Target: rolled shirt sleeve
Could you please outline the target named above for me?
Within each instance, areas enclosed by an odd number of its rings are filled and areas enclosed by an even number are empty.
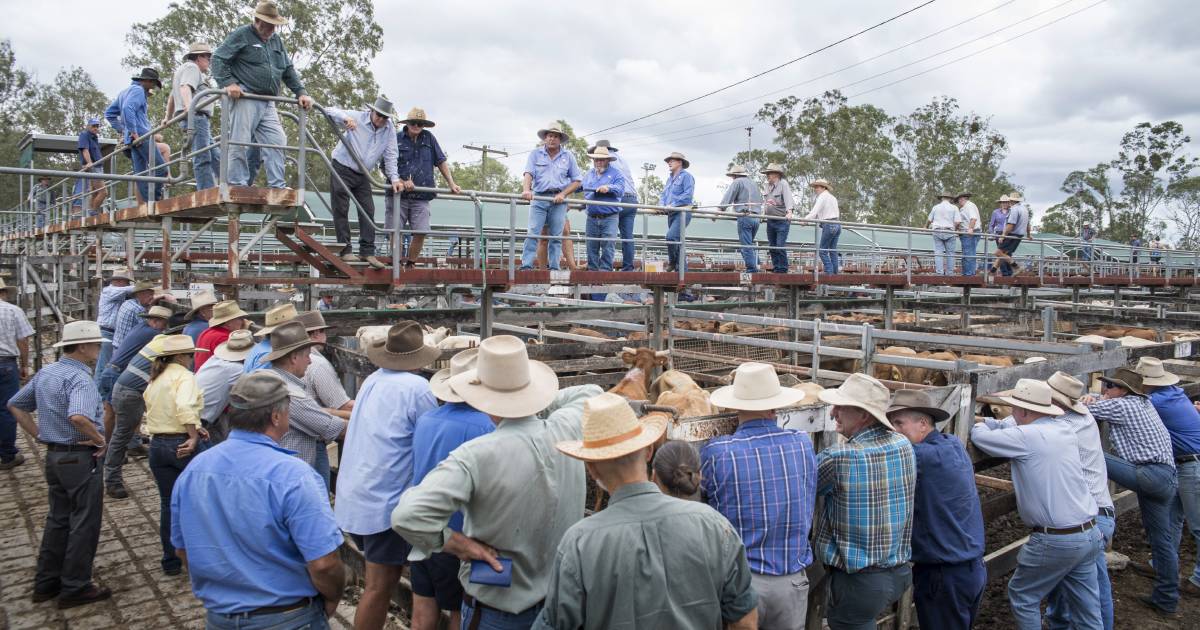
[[[181,425],[201,426],[201,413],[203,409],[203,394],[198,386],[194,375],[190,372],[180,377],[175,393],[175,420]]]

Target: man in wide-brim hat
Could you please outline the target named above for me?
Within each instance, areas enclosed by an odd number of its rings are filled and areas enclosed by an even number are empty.
[[[184,318],[190,320],[183,329],[183,333],[191,337],[194,343],[198,342],[199,337],[208,326],[208,322],[212,315],[214,306],[219,300],[212,290],[205,289],[194,293],[191,297],[191,307],[187,312]]]
[[[448,379],[451,389],[467,403],[490,416],[497,425],[495,432],[471,440],[401,496],[391,518],[392,527],[420,552],[447,551],[465,561],[484,560],[497,572],[503,569],[495,554],[512,559],[512,587],[497,588],[469,582],[465,572],[460,573],[466,593],[463,624],[480,614],[484,627],[501,617],[524,627],[533,623],[549,585],[554,551],[565,529],[582,518],[586,492],[584,465],[561,455],[554,447],[560,441],[584,439],[580,421],[584,401],[603,392],[597,385],[581,385],[558,391],[558,378],[549,366],[529,359],[526,343],[516,337],[500,334],[481,341],[476,366]],[[446,533],[453,514],[461,509],[466,519],[463,533]]]
[[[917,478],[912,529],[913,597],[921,627],[969,630],[973,626],[987,580],[987,572],[983,562],[985,547],[984,526],[972,461],[958,437],[937,430],[936,423],[947,419],[949,414],[934,403],[927,391],[905,389],[896,392],[886,413],[898,432],[912,442],[917,468]]]
[[[158,71],[154,68],[146,67],[138,74],[131,77],[132,83],[116,96],[104,113],[106,119],[114,129],[121,133],[121,143],[128,146],[128,154],[133,163],[134,172],[154,171],[157,163],[161,161],[153,138],[146,137],[152,127],[147,114],[147,100],[152,91],[162,87],[162,82]],[[151,190],[147,182],[138,181],[136,187],[142,201],[150,200],[152,193],[154,199],[160,199],[161,184],[155,183]]]
[[[22,308],[8,301],[8,285],[0,277],[0,318],[8,324],[0,328],[0,346],[6,355],[0,358],[0,365],[4,365],[6,369],[0,370],[0,392],[9,397],[21,387],[23,380],[30,376],[29,355],[29,340],[35,333]],[[16,439],[16,421],[6,407],[1,407],[0,412],[0,470],[8,470],[22,464],[25,460],[24,456],[19,454]]]
[[[618,223],[621,208],[600,203],[586,205],[587,220],[585,233],[589,240],[586,245],[588,270],[613,271],[614,243],[619,234]],[[613,156],[608,147],[595,147],[595,151],[587,153],[594,165],[584,176],[582,184],[585,199],[594,202],[621,202],[625,193],[633,187],[633,183],[625,179],[620,170],[612,167]]]
[[[568,136],[557,121],[538,131],[537,136],[543,142],[528,155],[522,178],[522,198],[530,202],[528,229],[521,258],[521,270],[532,269],[537,251],[538,239],[545,227],[548,233],[548,265],[551,270],[559,270],[562,246],[561,237],[567,210],[566,197],[581,187],[583,175],[572,152],[563,148]],[[533,197],[552,197],[551,202]]]
[[[411,236],[411,241],[400,252],[402,264],[407,268],[414,268],[421,253],[426,234],[430,229],[431,220],[430,201],[437,197],[435,192],[414,190],[416,187],[437,188],[434,171],[440,172],[452,194],[461,194],[461,188],[455,183],[448,160],[437,139],[429,129],[436,125],[421,107],[412,107],[403,121],[403,126],[398,135],[398,172],[404,188],[397,201],[396,194],[389,190],[385,194],[385,217],[389,228],[411,231],[410,235],[398,233],[392,235],[403,243]],[[397,211],[400,216],[392,218]]]
[[[659,198],[659,205],[678,208],[691,208],[694,204],[695,179],[689,171],[690,162],[681,152],[672,152],[664,159],[669,169],[669,174]],[[668,213],[668,228],[664,238],[668,241],[668,261],[666,271],[673,272],[686,263],[686,254],[679,243],[683,225],[689,225],[692,217],[690,212],[681,210]]]
[[[840,387],[819,392],[820,401],[831,405],[838,433],[847,438],[846,443],[823,450],[818,459],[818,480],[837,480],[818,483],[817,494],[824,497],[831,518],[819,520],[815,539],[816,552],[832,572],[831,586],[843,595],[829,608],[828,617],[831,627],[863,627],[872,622],[882,610],[898,599],[911,582],[910,543],[916,472],[912,446],[905,437],[895,432],[887,414],[891,395],[882,383],[868,375],[856,373],[849,376]]]
[[[795,203],[790,186],[784,177],[785,173],[781,164],[771,163],[759,172],[767,177],[763,192],[764,204],[764,214],[766,218],[768,242],[771,248],[770,254],[773,273],[788,273],[788,260],[786,248]]]
[[[212,47],[204,42],[196,42],[191,44],[183,57],[183,63],[175,70],[163,120],[163,124],[178,113],[184,113],[185,117],[179,121],[179,126],[186,134],[191,124],[191,149],[196,153],[192,158],[193,173],[197,191],[215,187],[221,150],[214,146],[211,130],[211,118],[215,110],[216,100],[200,105],[190,119],[185,115],[192,107],[194,96],[210,86],[208,79],[212,61]]]
[[[818,245],[818,254],[826,274],[837,274],[840,270],[840,258],[837,250],[837,246],[841,231],[841,225],[837,222],[840,217],[840,211],[837,199],[833,196],[831,183],[827,179],[819,178],[810,182],[809,186],[813,189],[816,196],[811,210],[804,218],[808,220],[814,220],[821,221],[821,233]]]
[[[279,303],[267,310],[264,316],[264,326],[254,332],[254,336],[260,339],[244,362],[243,371],[247,373],[260,369],[270,367],[270,360],[265,357],[273,351],[269,335],[282,324],[299,319],[299,312],[291,301]]]
[[[210,433],[209,443],[216,444],[224,440],[228,433],[229,428],[225,418],[225,412],[228,405],[230,391],[237,379],[243,374],[242,363],[255,344],[250,330],[234,330],[225,342],[219,344],[201,369],[196,370],[196,379],[203,395],[204,406],[201,412],[202,425]]]
[[[320,346],[313,346],[310,351],[311,363],[303,376],[306,392],[332,414],[348,420],[355,401],[348,395],[335,368],[320,350]],[[327,331],[333,327],[326,323],[321,311],[308,311],[299,315],[298,320],[304,324],[311,340],[323,345],[327,342]]]
[[[197,342],[197,347],[208,349],[210,353],[227,340],[232,332],[243,329],[249,315],[241,309],[237,302],[233,300],[225,300],[213,305],[213,313],[209,320],[209,327],[202,332]],[[198,354],[195,369],[197,373],[211,354]]]
[[[751,362],[740,364],[733,372],[733,384],[715,390],[710,397],[715,406],[737,412],[738,426],[732,435],[714,437],[700,451],[701,487],[709,505],[725,516],[744,542],[754,589],[758,594],[759,626],[774,628],[804,628],[807,613],[808,581],[804,571],[814,559],[808,543],[816,489],[816,456],[807,432],[780,428],[777,410],[803,403],[806,394],[801,390],[781,387],[773,365]]]
[[[1019,273],[1020,265],[1015,262],[1013,257],[1021,241],[1028,236],[1031,226],[1031,217],[1028,208],[1022,204],[1022,198],[1020,194],[1012,191],[1009,195],[1010,204],[998,242],[997,257],[997,264],[993,264],[993,273],[997,270],[1004,276],[1011,276],[1015,270]]]
[[[731,207],[738,216],[737,227],[739,241],[742,246],[740,250],[747,274],[759,272],[757,254],[754,248],[755,240],[763,209],[763,198],[756,183],[750,177],[744,165],[736,164],[725,174],[732,179],[717,208],[724,212]]]
[[[962,275],[976,276],[977,264],[976,252],[980,234],[982,230],[982,224],[978,206],[971,200],[972,192],[961,192],[955,196],[955,203],[958,208],[958,224],[959,238],[962,254]]]
[[[568,529],[558,546],[550,588],[537,625],[548,628],[574,627],[588,629],[621,627],[698,628],[729,626],[756,627],[758,622],[749,566],[741,543],[723,516],[696,502],[681,501],[663,494],[646,474],[655,444],[664,434],[665,424],[657,414],[652,422],[640,422],[625,398],[606,392],[585,402],[582,422],[583,438],[558,442],[557,449],[569,457],[583,461],[589,473],[611,496],[606,509]],[[647,580],[612,580],[613,575],[641,575]],[[711,577],[703,579],[671,579],[682,575]],[[647,590],[646,583],[658,585]]]
[[[959,209],[952,202],[955,196],[947,192],[943,192],[938,195],[939,202],[929,212],[925,228],[934,230],[932,234],[936,274],[941,275],[953,275],[955,270],[955,234],[959,224]]]
[[[620,269],[624,271],[633,271],[635,254],[634,233],[634,227],[637,214],[637,207],[622,207],[619,214],[618,230],[621,241],[622,262]],[[625,204],[638,205],[639,200],[630,166],[616,147],[612,146],[609,140],[601,139],[588,149],[588,154],[594,154],[598,148],[602,147],[606,148],[610,157],[611,166],[616,168],[629,184],[620,201]]]

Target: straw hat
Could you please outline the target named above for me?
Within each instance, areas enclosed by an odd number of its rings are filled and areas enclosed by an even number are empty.
[[[681,161],[684,169],[690,168],[690,162],[682,153],[678,152],[673,152],[663,159],[667,162],[672,159],[677,159]]]
[[[1022,197],[1020,193],[1016,192],[1011,192],[1009,195],[1010,199],[1009,200],[1013,202],[1018,203],[1022,201]]]
[[[277,403],[290,397],[290,393],[287,385],[282,378],[271,370],[259,370],[240,376],[235,382],[230,391],[229,404],[232,408],[244,410],[266,407]]]
[[[215,326],[223,324],[235,319],[248,317],[248,314],[241,310],[237,302],[233,300],[220,301],[214,305],[213,314],[209,321],[209,326]]]
[[[555,133],[559,135],[563,143],[566,143],[569,139],[568,135],[557,122],[555,122],[542,129],[538,130],[537,135],[540,140],[545,140],[545,136],[549,133]]]
[[[929,415],[935,422],[946,420],[949,416],[946,411],[936,406],[927,392],[919,390],[900,390],[895,393],[887,410],[888,415],[901,411],[908,410],[915,411]]]
[[[386,337],[374,340],[366,350],[367,358],[378,367],[398,371],[416,370],[428,366],[440,358],[441,352],[438,348],[424,344],[424,334],[420,324],[413,321],[404,321],[394,325],[389,329]]]
[[[181,354],[192,354],[196,352],[208,352],[208,349],[200,349],[196,348],[192,339],[189,335],[175,334],[166,336],[157,352],[156,357],[160,357]]]
[[[327,325],[320,311],[308,311],[299,315],[298,319],[304,324],[307,332],[311,332],[329,329],[333,326]]]
[[[552,369],[543,362],[529,360],[526,343],[510,334],[484,338],[478,349],[478,359],[475,367],[453,377],[449,381],[451,388],[469,404],[482,412],[504,418],[521,418],[541,412],[554,400],[558,389],[558,378]]]
[[[999,198],[998,203],[1011,202],[1012,202],[1012,200],[1010,196],[1006,194],[1004,194]]]
[[[1138,362],[1134,370],[1138,374],[1142,377],[1142,384],[1153,386],[1168,386],[1177,384],[1180,380],[1178,376],[1166,371],[1161,359],[1150,357],[1141,357]]]
[[[810,187],[823,187],[827,190],[832,191],[832,186],[827,180],[823,179],[817,179],[809,183]]]
[[[213,51],[212,47],[209,44],[201,42],[195,42],[190,45],[188,50],[183,57],[183,61],[187,61],[192,55],[212,55]]]
[[[1089,410],[1079,400],[1086,391],[1084,384],[1073,376],[1061,371],[1057,371],[1047,380],[1047,384],[1050,388],[1053,402],[1061,407],[1068,408],[1080,414],[1086,414]]]
[[[132,292],[136,293],[144,291],[156,291],[159,287],[159,283],[152,281],[138,281],[133,286]]]
[[[278,6],[276,3],[270,0],[263,0],[258,2],[253,12],[253,17],[277,26],[288,24],[288,19],[280,14]]]
[[[1064,413],[1063,409],[1053,404],[1052,391],[1050,386],[1045,382],[1032,379],[1019,379],[1014,389],[998,393],[994,396],[1008,405],[1052,416],[1058,416]]]
[[[776,173],[781,176],[785,176],[785,172],[781,164],[775,163],[769,163],[764,169],[760,170],[760,174],[766,175],[772,173]]]
[[[601,147],[607,147],[610,152],[616,152],[620,150],[612,146],[609,140],[605,139],[601,139],[593,146],[588,148],[588,153],[594,153],[596,148]]]
[[[650,446],[661,438],[666,429],[666,424],[662,415],[654,415],[655,421],[644,423],[639,420],[625,397],[610,393],[603,393],[584,402],[582,421],[583,439],[556,443],[556,449],[573,458],[590,462],[612,460]]]
[[[450,367],[437,371],[430,380],[430,387],[432,392],[439,400],[452,403],[464,402],[462,398],[453,391],[448,383],[449,379],[475,367],[478,353],[477,347],[461,351],[450,359]]]
[[[1119,368],[1114,371],[1113,376],[1101,376],[1099,380],[1103,382],[1109,383],[1128,390],[1131,394],[1146,397],[1143,387],[1143,380],[1140,374],[1127,368]]]
[[[119,267],[114,269],[110,277],[110,281],[119,279],[134,282],[134,279],[130,270],[126,267]]]
[[[215,348],[214,356],[230,362],[239,362],[244,360],[253,348],[255,344],[253,337],[249,330],[244,329],[231,332],[226,342],[220,344]]]
[[[868,375],[860,373],[853,373],[838,388],[823,390],[817,395],[822,402],[838,406],[856,407],[867,412],[887,428],[894,430],[894,427],[887,418],[887,412],[891,397],[888,389],[878,380]]]
[[[368,107],[380,115],[386,118],[392,118],[396,116],[393,103],[382,96],[378,96],[373,104],[368,105]]]
[[[262,337],[269,334],[282,324],[289,322],[298,318],[299,314],[294,305],[290,301],[277,305],[269,309],[265,314],[264,327],[253,333],[257,337]]]
[[[727,171],[726,175],[730,177],[745,177],[749,175],[748,171],[746,169],[743,165],[739,164],[735,164]]]
[[[208,289],[197,292],[191,296],[191,308],[186,315],[186,319],[192,319],[200,308],[211,305],[215,305],[219,301],[213,291]]]
[[[761,363],[749,362],[739,365],[733,372],[733,384],[715,390],[710,397],[712,404],[722,408],[746,411],[758,411],[771,410],[796,405],[806,396],[802,390],[781,388],[778,376],[773,366]]]
[[[78,320],[66,324],[61,330],[61,340],[52,346],[56,348],[72,345],[92,343],[112,343],[103,337],[98,324],[94,321]]]
[[[322,344],[318,342],[311,340],[302,323],[298,321],[289,321],[278,326],[273,330],[269,338],[271,351],[263,360],[272,362],[282,358],[290,353],[300,349]]]
[[[595,147],[594,150],[589,150],[588,157],[594,160],[604,159],[605,160],[610,160],[616,157],[609,153],[609,148],[601,146],[602,147]]]
[[[425,111],[421,108],[417,107],[412,107],[408,113],[407,117],[401,122],[405,124],[415,123],[422,127],[434,127],[435,123],[427,118]]]
[[[150,307],[147,311],[138,314],[138,317],[144,319],[157,318],[168,322],[173,313],[169,308],[157,305]]]

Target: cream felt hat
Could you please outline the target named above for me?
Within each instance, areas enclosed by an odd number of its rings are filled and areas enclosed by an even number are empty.
[[[1080,414],[1086,414],[1088,411],[1086,406],[1079,402],[1086,389],[1083,383],[1065,372],[1057,371],[1047,380],[1047,384],[1050,388],[1052,401],[1061,407],[1068,408]]]
[[[893,426],[887,417],[887,411],[890,405],[890,392],[880,381],[868,375],[860,373],[853,373],[838,388],[821,391],[818,396],[822,402],[837,406],[855,407],[864,410],[889,429],[894,430]]]
[[[298,318],[299,314],[294,304],[290,302],[286,302],[275,306],[268,310],[265,315],[264,326],[253,334],[257,337],[262,337],[269,334],[279,326],[283,324]]]
[[[62,329],[61,340],[52,346],[56,348],[73,345],[92,343],[112,343],[103,337],[98,324],[94,321],[78,320],[66,324]]]
[[[430,388],[433,394],[440,400],[451,403],[464,402],[464,400],[452,390],[449,384],[449,379],[475,367],[478,353],[477,347],[463,350],[451,357],[449,367],[440,370],[430,378]]]
[[[760,174],[765,174],[776,173],[782,176],[785,174],[783,167],[778,163],[769,163],[766,167],[760,170]]]
[[[367,358],[378,367],[397,371],[405,371],[421,369],[437,361],[442,353],[437,347],[425,344],[423,331],[420,324],[412,320],[400,322],[390,327],[386,337],[374,340],[366,349]]]
[[[816,179],[809,184],[810,187],[817,187],[819,186],[831,191],[832,189],[830,182],[824,179]]]
[[[227,340],[216,347],[214,352],[214,356],[230,362],[239,362],[244,360],[255,345],[252,335],[248,330],[243,329],[231,332]]]
[[[209,326],[217,326],[228,322],[235,319],[248,317],[248,314],[241,310],[237,302],[233,300],[225,300],[214,305],[213,314],[209,321]]]
[[[1142,377],[1142,385],[1157,386],[1168,386],[1177,384],[1180,380],[1178,376],[1166,371],[1161,359],[1150,357],[1141,357],[1138,362],[1134,370],[1137,373]]]
[[[727,171],[726,175],[730,177],[745,177],[749,175],[748,171],[744,166],[740,164],[735,164]]]
[[[138,314],[138,317],[144,319],[155,318],[162,319],[168,322],[173,313],[169,308],[157,305],[150,307],[147,311]]]
[[[559,135],[561,139],[561,142],[565,144],[569,140],[569,136],[556,121],[555,122],[542,129],[538,130],[537,135],[540,140],[544,140],[546,135],[550,133],[555,133]]]
[[[179,334],[167,335],[162,342],[156,356],[160,357],[179,354],[189,354],[197,352],[208,352],[208,349],[197,349],[192,339],[189,335]]]
[[[712,404],[720,408],[748,411],[766,411],[796,405],[806,396],[802,390],[781,388],[778,376],[773,366],[761,363],[749,362],[740,365],[733,371],[733,384],[715,390],[710,397]]]
[[[536,414],[549,406],[557,394],[558,378],[552,369],[544,363],[529,359],[526,343],[514,336],[500,335],[484,339],[479,345],[476,366],[449,379],[450,386],[464,401],[482,412],[503,418],[521,418]]]
[[[615,156],[611,154],[608,147],[601,146],[599,147],[595,147],[593,151],[589,151],[587,155],[590,158],[594,160],[602,159],[607,160],[613,159]]]
[[[1063,409],[1054,404],[1051,387],[1045,382],[1032,379],[1020,379],[1012,390],[998,393],[994,396],[1008,405],[1053,416],[1058,416],[1064,413]]]
[[[670,160],[675,159],[680,160],[682,163],[683,169],[686,169],[690,167],[690,161],[682,153],[678,152],[673,152],[663,159],[665,162],[669,162]]]
[[[558,442],[557,449],[568,456],[585,461],[603,461],[615,459],[652,445],[662,437],[666,429],[665,416],[655,414],[650,422],[641,422],[625,397],[610,393],[603,393],[584,402],[582,421],[583,440]]]
[[[191,307],[186,316],[187,319],[192,319],[200,308],[211,305],[215,305],[219,300],[212,290],[201,290],[191,296]]]

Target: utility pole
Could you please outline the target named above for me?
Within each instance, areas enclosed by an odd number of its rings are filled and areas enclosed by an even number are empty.
[[[751,161],[752,163],[752,134],[753,126],[748,126],[744,128],[747,132],[747,156],[745,165],[749,171],[753,172],[755,170],[752,166]]]
[[[649,177],[650,173],[656,169],[657,164],[649,162],[644,162],[642,166],[643,170],[644,170],[643,187],[644,192],[648,192],[646,181]],[[649,199],[643,199],[642,202],[645,203],[649,203]]]
[[[492,148],[489,145],[485,144],[481,146],[467,145],[463,145],[464,149],[482,152],[482,157],[480,175],[480,188],[486,188],[486,161],[489,153],[494,153],[508,158],[509,154],[505,151]]]

